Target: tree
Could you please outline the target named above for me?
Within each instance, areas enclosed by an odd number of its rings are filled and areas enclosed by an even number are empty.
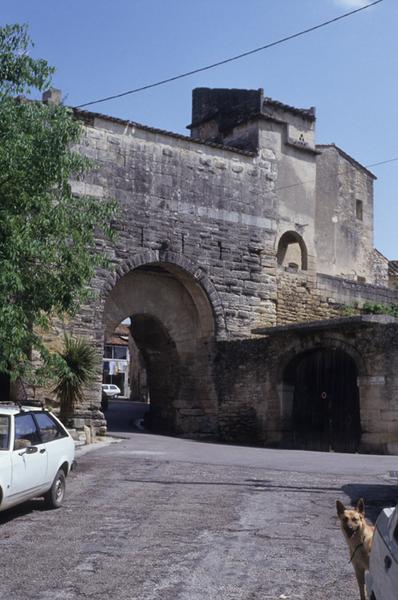
[[[34,90],[42,91],[50,86],[53,70],[46,61],[32,58],[28,53],[32,45],[26,26],[8,25],[0,29],[0,373],[8,373],[15,377],[26,374],[32,349],[37,349],[46,363],[51,363],[50,356],[43,344],[37,329],[48,326],[52,316],[73,315],[88,293],[87,284],[102,260],[95,252],[95,239],[98,232],[112,236],[110,225],[115,211],[114,203],[73,196],[70,181],[80,179],[92,165],[72,148],[82,136],[82,127],[68,107],[20,98]]]
[[[75,339],[65,333],[64,340],[64,350],[60,354],[62,361],[57,364],[56,371],[56,384],[54,391],[60,402],[60,418],[66,424],[73,413],[74,409],[78,403],[82,401],[84,396],[84,388],[88,386],[96,377],[99,360],[95,347],[86,339],[82,338]]]

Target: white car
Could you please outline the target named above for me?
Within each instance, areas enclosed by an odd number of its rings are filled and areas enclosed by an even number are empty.
[[[377,519],[370,557],[369,571],[365,575],[367,589],[370,600],[397,600],[398,596],[398,505],[394,508],[384,508]]]
[[[113,397],[121,394],[121,391],[119,387],[114,384],[102,384],[102,391],[109,397]]]
[[[58,508],[62,503],[65,492],[65,480],[74,463],[75,449],[75,444],[69,433],[57,418],[45,409],[28,406],[0,405],[0,512],[34,497],[43,496],[48,508]]]

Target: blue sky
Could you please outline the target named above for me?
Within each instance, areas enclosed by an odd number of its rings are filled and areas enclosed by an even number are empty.
[[[1,0],[1,23],[28,23],[35,45],[33,56],[46,58],[57,70],[53,84],[62,89],[66,104],[76,105],[134,88],[215,62],[265,44],[307,28],[369,3],[361,0],[112,0]],[[397,130],[398,118],[398,0],[385,0],[378,5],[330,26],[271,49],[197,75],[125,98],[95,105],[91,109],[180,133],[188,133],[185,127],[190,121],[192,88],[200,86],[264,89],[266,95],[297,107],[317,106],[317,142],[336,143],[365,166],[398,156]],[[375,187],[375,246],[390,259],[398,258],[398,242],[397,161],[371,169],[378,177]]]

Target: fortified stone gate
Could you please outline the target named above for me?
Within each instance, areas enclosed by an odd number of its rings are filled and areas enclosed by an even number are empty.
[[[79,151],[96,161],[98,168],[73,186],[74,194],[117,199],[120,211],[113,225],[118,237],[113,245],[99,238],[96,249],[108,257],[111,269],[99,271],[92,285],[98,296],[93,304],[83,307],[71,330],[94,340],[101,354],[105,338],[124,318],[132,318],[132,335],[146,362],[152,405],[152,425],[159,430],[191,436],[211,436],[233,441],[320,449],[398,451],[397,357],[395,320],[383,318],[357,317],[341,319],[342,306],[371,302],[392,303],[398,300],[398,293],[388,287],[388,261],[373,248],[373,174],[336,146],[315,144],[315,109],[298,109],[264,97],[262,90],[217,90],[194,89],[191,138],[95,113],[77,110],[74,115],[84,123],[84,136]],[[88,400],[78,415],[101,430],[105,424],[100,409],[100,373],[97,386],[88,392]]]

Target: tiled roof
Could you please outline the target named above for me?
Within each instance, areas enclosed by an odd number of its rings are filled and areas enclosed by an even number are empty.
[[[315,108],[311,107],[307,109],[294,107],[275,100],[269,97],[265,97],[264,100],[263,107],[269,106],[281,109],[304,117],[312,121],[316,119]]]
[[[94,119],[97,118],[124,125],[125,126],[130,126],[156,134],[164,135],[170,137],[197,144],[212,147],[242,155],[251,156],[256,156],[256,153],[225,145],[205,141],[180,134],[148,126],[132,121],[98,113],[74,108],[73,110],[76,117],[82,120],[87,124],[94,125]]]

